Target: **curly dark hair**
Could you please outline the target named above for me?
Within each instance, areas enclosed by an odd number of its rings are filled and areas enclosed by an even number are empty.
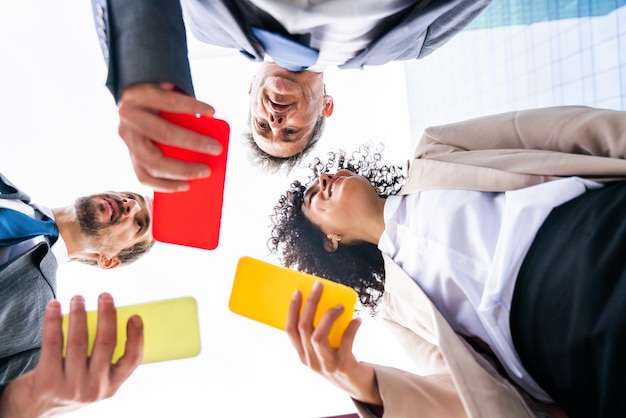
[[[385,197],[398,193],[406,178],[401,166],[386,165],[381,162],[381,149],[376,149],[370,145],[363,145],[347,159],[344,151],[329,151],[327,161],[323,162],[317,157],[308,165],[312,173],[305,185],[297,180],[292,183],[287,191],[281,196],[270,217],[272,223],[271,236],[267,243],[270,249],[284,266],[302,271],[352,287],[357,291],[360,303],[374,313],[384,290],[384,265],[382,255],[377,246],[370,243],[363,243],[351,245],[342,244],[333,252],[328,252],[323,248],[324,234],[303,215],[302,208],[303,198],[306,188],[322,174],[341,169],[346,169],[367,178],[380,196]]]
[[[261,167],[265,172],[272,173],[276,173],[284,169],[287,174],[311,151],[320,139],[324,131],[326,120],[326,116],[320,116],[317,120],[315,124],[311,135],[306,146],[300,152],[289,157],[275,157],[263,151],[256,143],[251,132],[247,131],[242,133],[242,137],[248,149],[248,159],[253,165]]]

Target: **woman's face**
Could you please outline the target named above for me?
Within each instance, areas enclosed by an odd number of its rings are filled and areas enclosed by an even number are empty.
[[[359,227],[358,223],[363,219],[360,215],[370,205],[370,201],[379,198],[369,181],[364,177],[347,170],[340,170],[333,174],[323,174],[305,190],[302,208],[302,212],[307,219],[322,230],[324,234],[331,233],[341,235],[343,243],[350,243],[350,233],[355,231]]]

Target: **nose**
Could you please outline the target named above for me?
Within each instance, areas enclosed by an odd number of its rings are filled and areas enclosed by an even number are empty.
[[[329,184],[330,180],[332,177],[331,175],[327,174],[321,174],[319,177],[318,181],[319,183],[320,191],[325,191]]]
[[[282,115],[280,115],[270,114],[270,122],[273,126],[274,125],[280,126],[286,119],[286,117]]]
[[[122,199],[123,205],[123,216],[129,216],[133,215],[141,209],[141,208],[137,201],[133,199],[129,198],[124,198]]]

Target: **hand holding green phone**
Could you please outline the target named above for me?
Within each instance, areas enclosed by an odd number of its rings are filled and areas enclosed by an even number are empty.
[[[142,364],[192,357],[198,355],[200,351],[200,342],[199,327],[196,300],[191,297],[183,297],[174,299],[164,300],[120,307],[117,308],[117,342],[112,360],[113,364],[123,355],[126,339],[126,323],[131,316],[136,315],[141,317],[144,328],[144,348]],[[97,318],[97,311],[88,311],[87,316],[87,324],[89,336],[88,355],[92,352],[96,334]],[[65,314],[63,318],[64,354],[67,342],[69,315]]]

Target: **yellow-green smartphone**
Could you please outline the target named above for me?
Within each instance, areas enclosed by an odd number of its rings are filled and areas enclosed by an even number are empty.
[[[351,320],[355,309],[357,294],[353,289],[344,285],[314,276],[272,264],[249,257],[242,257],[238,263],[229,303],[229,309],[235,313],[266,324],[281,330],[285,329],[289,307],[295,290],[300,290],[305,301],[315,281],[320,281],[323,285],[323,291],[314,320],[314,325],[317,326],[323,315],[327,310],[339,304],[343,305],[344,311],[335,323],[329,335],[329,342],[332,348],[339,347],[344,332]]]
[[[117,342],[112,361],[115,362],[123,355],[126,341],[126,325],[129,318],[133,315],[140,315],[144,326],[144,347],[142,364],[193,357],[199,354],[201,349],[197,307],[196,299],[189,297],[182,297],[127,306],[117,307]],[[87,321],[89,336],[89,344],[88,353],[91,354],[95,340],[97,321],[97,311],[88,311],[87,316]],[[66,348],[69,317],[66,313],[63,317],[64,353]]]

